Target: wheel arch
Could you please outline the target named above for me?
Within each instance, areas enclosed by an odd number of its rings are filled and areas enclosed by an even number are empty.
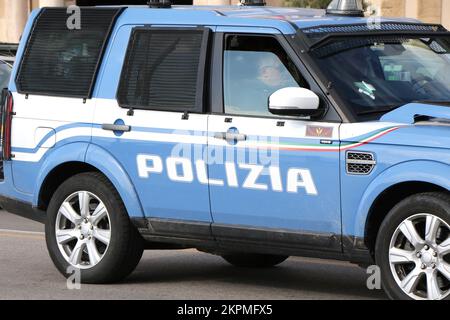
[[[72,161],[65,159],[57,163],[51,162],[47,166],[47,170],[43,170],[43,172],[38,180],[38,189],[40,191],[35,193],[33,204],[42,210],[46,210],[53,194],[60,185],[69,178],[77,174],[85,172],[99,172],[105,176],[117,190],[125,206],[130,217],[144,217],[142,206],[135,189],[127,173],[117,160],[108,152],[99,146],[90,144],[86,149],[86,153],[83,159],[78,158]]]
[[[361,235],[364,239],[365,244],[373,254],[375,244],[375,240],[382,222],[387,215],[394,206],[411,195],[427,192],[450,192],[450,181],[441,173],[449,171],[449,165],[444,163],[433,161],[411,161],[396,165],[386,170],[375,179],[371,183],[362,198],[355,222],[354,230],[356,235]]]
[[[41,210],[46,211],[53,195],[57,188],[65,181],[71,177],[78,174],[86,172],[100,172],[98,169],[84,162],[78,161],[70,161],[68,162],[64,162],[58,165],[48,172],[41,184],[37,200],[37,207]]]
[[[431,183],[419,181],[408,181],[406,182],[402,182],[389,187],[385,190],[376,198],[369,211],[365,225],[364,238],[365,245],[369,248],[370,252],[374,254],[376,239],[382,223],[390,211],[401,201],[413,195],[422,193],[433,192],[449,192],[448,190],[438,185]]]

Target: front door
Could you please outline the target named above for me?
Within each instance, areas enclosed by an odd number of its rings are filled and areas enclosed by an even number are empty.
[[[278,240],[287,242],[290,234],[324,235],[328,239],[340,235],[341,228],[339,178],[339,154],[338,121],[314,120],[302,118],[278,118],[268,112],[268,97],[277,90],[286,87],[311,87],[310,81],[305,80],[297,66],[299,62],[291,57],[293,53],[283,38],[273,34],[241,34],[224,32],[223,51],[223,113],[210,115],[208,124],[209,130],[208,145],[211,207],[214,223],[213,231],[217,237],[233,238],[270,239],[270,233],[278,234]]]

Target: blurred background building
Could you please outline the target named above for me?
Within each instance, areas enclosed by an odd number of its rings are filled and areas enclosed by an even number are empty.
[[[64,6],[73,4],[82,5],[126,4],[145,4],[148,0],[113,1],[100,0],[0,0],[0,42],[7,43],[16,43],[18,42],[27,19],[28,14],[34,9],[39,7],[54,6]],[[425,22],[436,23],[441,23],[445,26],[450,29],[450,0],[366,0],[368,11],[367,15],[380,15],[394,17],[405,17],[417,18]],[[266,0],[269,6],[315,7],[325,8],[331,0]],[[177,4],[221,5],[237,4],[238,0],[172,0]]]

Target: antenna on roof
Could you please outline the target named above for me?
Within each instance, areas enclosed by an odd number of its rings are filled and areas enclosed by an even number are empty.
[[[169,0],[149,0],[147,3],[150,8],[171,8],[172,4],[173,3]]]
[[[264,0],[240,0],[240,1],[239,5],[244,6],[266,6],[266,1]]]
[[[363,0],[333,0],[330,4],[326,10],[327,14],[347,16],[363,17],[364,13]]]

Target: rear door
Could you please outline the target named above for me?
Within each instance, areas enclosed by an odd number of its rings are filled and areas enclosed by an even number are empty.
[[[208,44],[211,29],[194,27],[140,27],[124,26],[118,32],[105,68],[106,72],[103,78],[100,95],[95,114],[95,123],[93,143],[106,149],[118,160],[133,182],[146,216],[152,220],[152,225],[164,231],[174,224],[185,223],[200,223],[201,229],[209,233],[211,220],[207,182],[197,178],[196,168],[207,168],[202,164],[203,152],[207,142],[207,116],[204,112],[203,93]],[[123,65],[117,61],[120,56],[126,56]]]

